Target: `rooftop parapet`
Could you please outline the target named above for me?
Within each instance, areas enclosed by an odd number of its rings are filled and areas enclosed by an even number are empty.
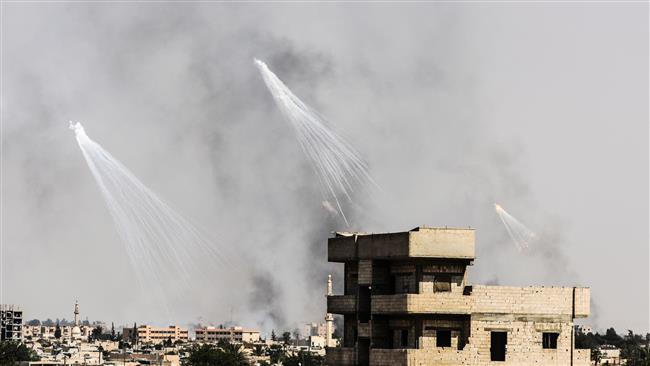
[[[337,232],[335,237],[328,239],[328,261],[333,262],[340,262],[353,261],[361,259],[398,259],[417,258],[473,260],[475,256],[475,231],[471,229],[418,227],[406,232],[370,234],[366,233],[349,233]]]

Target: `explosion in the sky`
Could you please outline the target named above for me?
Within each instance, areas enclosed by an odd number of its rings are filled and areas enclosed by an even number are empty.
[[[125,245],[129,259],[142,287],[154,291],[165,300],[174,295],[178,295],[196,283],[197,278],[206,277],[209,270],[197,264],[200,258],[207,256],[223,264],[227,264],[222,248],[216,249],[210,240],[186,219],[172,209],[116,159],[98,144],[89,138],[81,124],[70,122],[70,127],[75,133],[76,139],[86,161],[96,181],[115,224],[118,233]]]
[[[333,200],[338,211],[348,226],[349,222],[344,212],[341,201],[344,197],[348,202],[352,202],[352,193],[356,190],[370,185],[377,186],[369,173],[367,164],[353,146],[329,128],[325,119],[317,112],[298,98],[268,67],[264,62],[255,58],[255,63],[263,77],[265,83],[280,110],[294,128],[302,149],[311,161],[324,187],[326,200]],[[329,203],[325,200],[324,207],[329,208]]]
[[[518,220],[502,208],[499,204],[495,203],[495,210],[505,227],[509,235],[519,250],[522,251],[529,248],[530,244],[537,238],[536,234],[529,229]]]

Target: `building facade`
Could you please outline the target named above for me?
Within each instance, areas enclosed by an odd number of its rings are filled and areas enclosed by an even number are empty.
[[[471,229],[430,228],[419,227],[407,232],[379,234],[339,233],[328,241],[328,261],[344,264],[344,294],[327,296],[327,312],[344,316],[342,347],[327,348],[327,365],[391,366],[408,365],[531,365],[589,365],[589,350],[574,350],[573,319],[589,316],[589,289],[578,287],[534,287],[472,286],[467,283],[467,267],[474,262],[475,231]]]
[[[9,340],[22,340],[22,318],[23,314],[21,308],[15,305],[0,304],[0,341]]]
[[[260,341],[260,331],[252,329],[247,329],[240,327],[231,327],[227,328],[213,327],[201,327],[195,329],[196,336],[196,340],[202,342],[217,342],[221,340],[224,340],[232,342],[243,342],[250,343]]]
[[[154,344],[161,343],[170,339],[172,342],[181,341],[185,342],[189,340],[189,331],[176,325],[171,325],[168,327],[154,327],[147,325],[142,325],[136,328],[136,333],[135,337],[137,342],[144,343],[152,343]],[[133,328],[123,328],[123,335],[124,339],[133,339]]]

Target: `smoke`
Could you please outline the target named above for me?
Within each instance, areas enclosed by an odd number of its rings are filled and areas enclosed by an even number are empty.
[[[534,172],[521,141],[504,141],[504,128],[515,128],[537,108],[493,99],[501,93],[487,88],[481,68],[488,63],[476,14],[463,7],[430,4],[423,7],[370,6],[325,4],[308,8],[299,5],[251,6],[244,4],[6,4],[4,49],[3,142],[3,296],[24,306],[27,317],[62,317],[77,297],[90,319],[113,319],[118,323],[190,323],[200,314],[206,323],[220,324],[230,319],[238,325],[290,330],[303,320],[321,320],[325,311],[324,291],[328,272],[334,275],[335,291],[340,291],[341,266],[327,263],[326,238],[341,228],[321,194],[318,178],[302,153],[294,134],[275,105],[251,60],[259,56],[304,102],[325,115],[367,161],[370,173],[386,194],[378,197],[353,197],[366,211],[351,211],[351,229],[367,231],[407,230],[420,224],[477,228],[477,259],[471,271],[471,282],[497,281],[505,285],[594,283],[574,275],[590,266],[564,252],[578,243],[565,235],[577,222],[563,222],[538,196],[540,184],[529,178]],[[200,281],[207,284],[173,309],[170,319],[132,283],[133,274],[104,205],[64,123],[79,119],[98,141],[154,192],[238,254],[249,276],[223,274]],[[546,240],[525,257],[514,248],[491,206],[498,201]],[[57,283],[40,291],[44,275],[74,280],[75,286]],[[522,114],[502,122],[497,106],[514,108]],[[511,64],[500,67],[504,82],[529,78],[510,74]],[[565,190],[580,190],[567,178]],[[616,290],[618,285],[604,283],[602,289]],[[198,266],[218,266],[206,259]],[[24,273],[25,262],[36,271]]]
[[[256,274],[253,279],[253,288],[250,297],[250,308],[255,312],[260,312],[259,317],[261,321],[256,324],[263,328],[267,329],[271,326],[283,325],[287,324],[287,318],[284,310],[282,306],[282,299],[283,295],[282,290],[274,277],[271,273],[266,273],[262,274]]]

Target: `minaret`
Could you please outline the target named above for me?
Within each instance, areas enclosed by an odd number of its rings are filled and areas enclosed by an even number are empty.
[[[80,314],[78,301],[75,301],[74,314],[74,324],[75,326],[79,326],[80,324]]]
[[[325,319],[326,323],[326,347],[332,347],[334,346],[332,341],[333,315],[330,313],[326,313]],[[328,274],[327,287],[326,296],[332,296],[332,278],[331,274]]]

